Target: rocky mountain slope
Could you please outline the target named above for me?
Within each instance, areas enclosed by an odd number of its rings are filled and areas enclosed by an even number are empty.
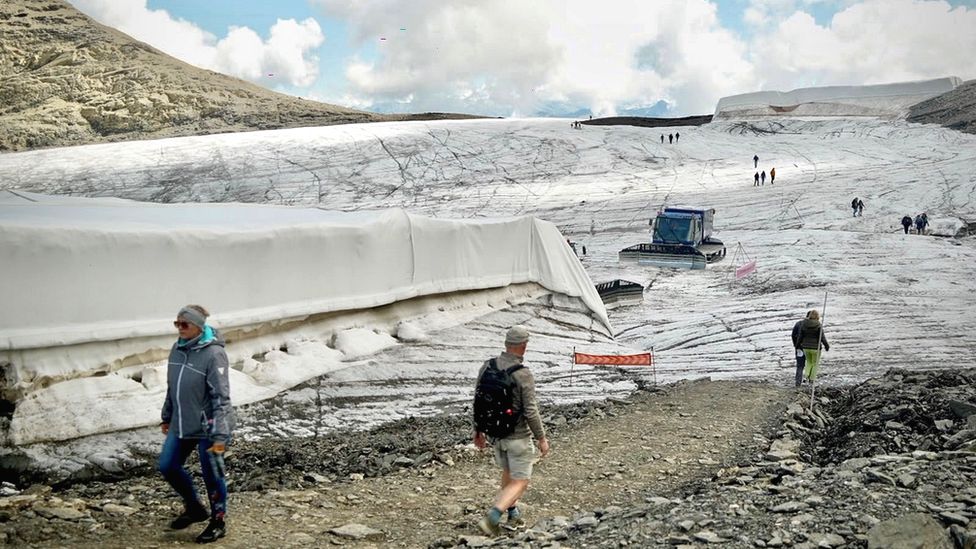
[[[374,121],[445,117],[442,115],[390,116],[369,113],[280,94],[242,80],[188,65],[124,34],[95,22],[62,0],[6,0],[0,3],[0,116],[0,152],[101,142]]]
[[[976,134],[976,80],[969,80],[950,92],[927,100],[912,106],[907,118],[910,122],[939,124],[949,128],[968,133]]]

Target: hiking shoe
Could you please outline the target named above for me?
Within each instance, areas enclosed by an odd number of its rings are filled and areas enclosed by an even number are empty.
[[[226,535],[226,529],[224,521],[221,519],[212,519],[206,528],[196,539],[196,543],[208,543],[216,541]]]
[[[492,537],[496,537],[501,535],[502,531],[500,525],[491,521],[486,515],[479,521],[478,525],[481,531],[487,535]]]
[[[170,523],[170,528],[174,530],[179,530],[184,529],[194,523],[202,522],[210,518],[210,513],[201,505],[197,504],[197,505],[185,508],[184,512]]]
[[[506,525],[513,527],[519,527],[525,524],[521,511],[516,508],[508,511],[507,516],[507,520]]]

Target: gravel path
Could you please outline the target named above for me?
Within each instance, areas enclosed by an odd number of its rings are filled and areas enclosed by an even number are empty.
[[[553,446],[552,454],[540,463],[523,504],[528,525],[574,516],[591,509],[638,504],[656,496],[674,496],[687,486],[768,447],[768,435],[794,393],[769,384],[702,380],[634,393],[627,399],[548,410]],[[332,471],[331,460],[340,454],[321,444],[316,446],[296,442],[290,466],[280,450],[268,451],[273,463],[265,469],[277,488],[232,492],[228,537],[220,543],[225,547],[278,547],[340,543],[356,547],[387,546],[414,547],[453,545],[460,542],[481,543],[475,524],[489,504],[499,476],[487,452],[478,452],[467,444],[448,449],[429,447],[430,458],[413,466],[393,466],[372,478],[356,472],[345,476],[321,474],[315,470]],[[199,527],[172,533],[165,526],[180,506],[166,486],[155,477],[141,477],[116,483],[79,485],[53,495],[47,487],[36,486],[10,498],[0,498],[3,541],[20,545],[90,547],[158,546],[191,543]],[[402,433],[384,435],[391,449],[401,447],[416,434],[425,441],[425,422],[456,430],[463,441],[465,425],[447,417],[401,423]],[[228,458],[232,482],[235,460],[247,460],[237,466],[253,481],[259,455],[252,450]],[[379,531],[357,540],[329,532],[352,522]]]

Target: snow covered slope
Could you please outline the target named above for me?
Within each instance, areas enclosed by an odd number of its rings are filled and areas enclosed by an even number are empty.
[[[717,118],[743,118],[797,116],[871,116],[894,117],[903,115],[912,105],[950,91],[959,86],[961,81],[957,76],[929,80],[865,86],[832,86],[801,88],[787,92],[771,91],[754,92],[720,98],[713,115]]]
[[[791,326],[807,309],[821,306],[827,291],[826,331],[832,345],[823,365],[823,383],[856,380],[891,367],[922,369],[976,361],[976,293],[974,240],[901,234],[900,217],[923,212],[949,231],[976,223],[976,137],[935,126],[873,119],[722,121],[696,128],[678,128],[681,138],[674,146],[661,145],[658,130],[632,127],[571,127],[569,120],[511,120],[386,124],[303,129],[46,150],[0,156],[0,179],[7,186],[38,192],[165,201],[244,201],[313,206],[349,211],[395,208],[433,217],[471,218],[528,215],[554,222],[563,234],[588,246],[581,263],[595,283],[620,277],[647,285],[644,303],[610,311],[615,343],[589,328],[600,326],[585,312],[541,296],[481,305],[477,315],[447,316],[418,330],[389,330],[401,337],[398,345],[370,347],[379,316],[360,322],[373,336],[351,331],[343,344],[363,345],[323,379],[242,411],[242,437],[302,434],[340,426],[366,426],[398,416],[432,413],[468,402],[475,373],[483,358],[498,351],[505,326],[526,322],[535,333],[527,358],[536,374],[543,403],[619,394],[634,384],[617,371],[570,365],[571,348],[595,352],[655,349],[659,381],[702,376],[769,379],[792,384]],[[677,271],[617,263],[618,250],[648,239],[648,220],[663,203],[716,207],[715,234],[729,245],[728,259],[703,271]],[[756,273],[730,287],[729,272],[737,242],[759,263]],[[274,360],[300,360],[317,339],[309,335],[275,353]],[[776,184],[752,187],[754,153],[760,156],[760,170],[777,170]],[[864,217],[852,217],[849,206],[854,195],[866,202]]]

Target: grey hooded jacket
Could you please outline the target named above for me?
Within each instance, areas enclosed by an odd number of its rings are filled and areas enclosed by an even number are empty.
[[[231,434],[233,423],[233,413],[230,396],[228,359],[224,349],[224,342],[216,330],[211,329],[214,337],[207,339],[205,334],[183,343],[175,343],[169,356],[167,377],[168,385],[167,392],[161,415],[162,422],[170,424],[170,428],[181,439],[205,439],[226,442]]]

